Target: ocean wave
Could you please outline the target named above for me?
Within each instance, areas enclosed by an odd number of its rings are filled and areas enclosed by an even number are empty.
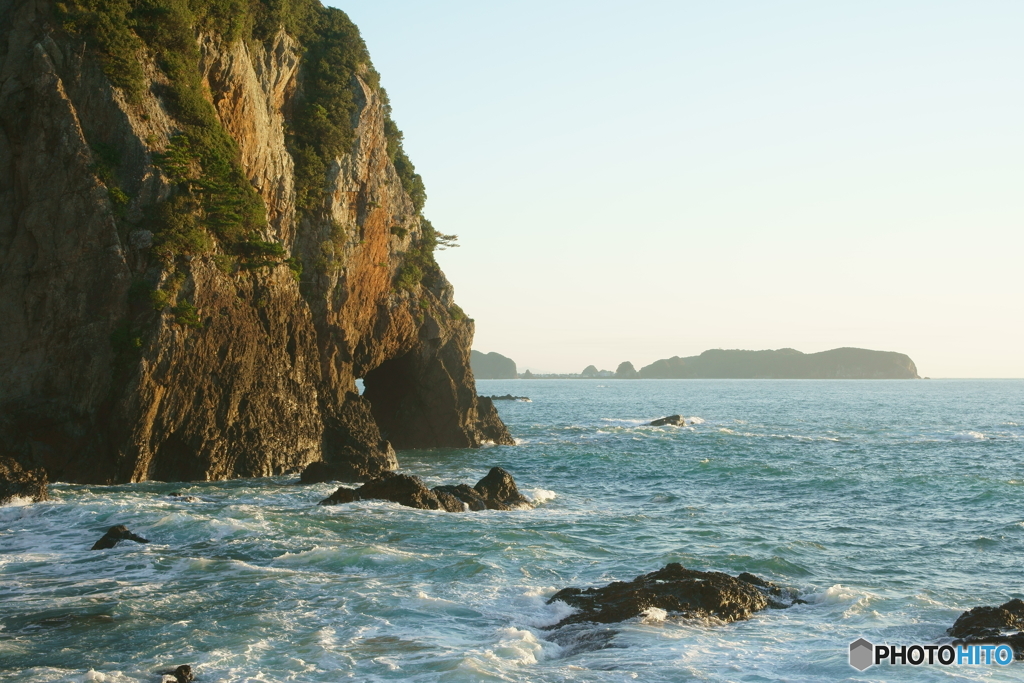
[[[536,664],[542,660],[557,656],[561,649],[557,644],[538,638],[532,631],[513,627],[503,627],[496,630],[497,641],[486,654],[491,657],[520,665],[529,665]]]
[[[521,491],[533,504],[538,505],[543,504],[555,499],[557,496],[556,492],[546,489],[537,488],[533,489],[521,489]]]

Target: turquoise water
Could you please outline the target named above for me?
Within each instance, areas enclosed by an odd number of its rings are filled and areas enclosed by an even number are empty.
[[[498,402],[499,411],[520,443],[517,447],[401,452],[401,467],[433,484],[477,481],[493,464],[507,468],[537,504],[535,510],[447,514],[370,501],[328,508],[316,505],[334,486],[293,486],[294,477],[212,483],[98,487],[56,484],[52,502],[0,508],[0,681],[154,681],[158,669],[189,662],[201,681],[621,681],[1018,680],[1022,667],[874,667],[860,674],[847,665],[847,645],[861,635],[876,643],[937,642],[963,609],[1024,596],[1024,381],[592,381],[480,381],[481,394],[529,394],[531,403]],[[568,608],[544,603],[557,588],[627,580],[675,561],[691,568],[754,573],[798,590],[809,603],[729,625],[680,621],[655,615],[616,626],[610,648],[587,652],[575,641],[552,643],[541,626],[558,622]],[[153,541],[148,545],[125,543],[107,552],[88,551],[106,528],[120,522]],[[643,422],[676,412],[697,419],[689,427],[645,427]],[[166,496],[182,491],[199,499],[182,503]]]

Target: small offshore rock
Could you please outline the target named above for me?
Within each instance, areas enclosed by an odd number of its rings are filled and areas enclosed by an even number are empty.
[[[129,531],[125,525],[117,525],[112,527],[92,546],[91,550],[99,550],[113,548],[122,540],[129,540],[144,544],[151,542]]]
[[[581,589],[570,587],[557,592],[548,602],[562,601],[581,610],[565,618],[549,629],[585,622],[608,623],[624,621],[641,615],[651,608],[659,608],[669,613],[691,618],[717,618],[727,622],[747,619],[755,612],[770,608],[785,608],[793,605],[795,596],[774,584],[747,573],[735,577],[719,572],[705,572],[686,569],[677,563],[670,563],[660,570],[640,576],[629,582],[618,581],[600,588]]]
[[[491,401],[501,400],[516,401],[531,402],[530,398],[523,396],[516,396],[509,394],[503,396],[499,396],[493,395],[489,397]]]
[[[511,474],[502,468],[496,466],[490,470],[488,474],[477,483],[474,488],[484,500],[488,509],[507,510],[517,507],[530,506],[529,500],[519,492],[515,482]]]
[[[1016,660],[1024,660],[1024,600],[1013,599],[997,607],[991,606],[979,606],[965,612],[960,615],[952,627],[947,630],[947,634],[957,639],[953,644],[1008,644],[1013,648]]]
[[[173,669],[165,670],[160,672],[160,676],[173,676],[176,683],[192,683],[195,679],[191,667],[188,665],[182,665]]]
[[[185,502],[190,503],[195,502],[199,502],[200,498],[190,495],[183,494],[179,492],[172,492],[168,494],[167,493],[168,497],[174,498],[181,502]]]
[[[658,419],[657,419],[649,423],[648,426],[663,426],[667,425],[680,426],[685,426],[685,418],[680,415],[673,415]]]

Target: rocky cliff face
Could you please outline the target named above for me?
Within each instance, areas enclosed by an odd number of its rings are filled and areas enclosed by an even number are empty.
[[[358,73],[349,84],[356,102],[351,150],[329,161],[322,202],[298,211],[293,153],[286,135],[293,106],[304,90],[303,46],[282,29],[268,41],[229,40],[195,29],[203,93],[237,148],[237,161],[262,202],[267,217],[248,244],[273,246],[255,257],[203,234],[203,223],[188,235],[208,246],[167,254],[155,222],[188,220],[165,163],[184,124],[168,105],[167,79],[154,56],[141,54],[147,88],[131,100],[109,80],[82,38],[63,29],[46,0],[0,0],[0,320],[0,457],[26,470],[44,469],[52,479],[96,483],[262,476],[297,470],[322,459],[342,478],[362,479],[396,467],[393,447],[474,447],[487,440],[512,443],[489,401],[477,399],[469,363],[473,325],[453,303],[453,289],[438,270],[412,282],[402,274],[429,230],[395,172],[385,133],[387,110],[380,91]],[[363,397],[355,389],[358,377],[366,382]]]

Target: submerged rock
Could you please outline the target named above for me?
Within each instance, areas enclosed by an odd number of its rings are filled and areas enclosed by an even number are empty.
[[[35,502],[40,502],[48,499],[48,479],[46,473],[43,469],[28,469],[13,457],[5,456],[0,456],[0,505],[8,504],[16,498],[27,498]]]
[[[671,614],[691,618],[715,618],[728,622],[747,619],[755,612],[770,608],[786,608],[798,601],[793,594],[772,583],[747,573],[735,577],[719,572],[705,572],[686,569],[677,563],[671,563],[662,569],[640,576],[629,582],[614,582],[602,588],[565,588],[550,598],[547,603],[561,601],[580,610],[548,629],[557,629],[567,625],[585,622],[602,623],[618,622],[637,617],[653,608],[662,609]]]
[[[509,394],[503,396],[499,396],[493,395],[489,397],[491,401],[501,400],[514,401],[530,402],[532,400],[528,397],[522,396],[516,396]]]
[[[335,505],[361,500],[387,500],[418,509],[442,510],[450,512],[477,511],[488,509],[501,510],[530,506],[529,500],[519,492],[512,475],[500,467],[495,467],[473,487],[464,484],[439,486],[429,490],[420,478],[412,475],[392,473],[372,480],[357,489],[340,487],[329,497],[321,501],[320,505]]]
[[[663,426],[667,425],[680,426],[685,426],[685,418],[680,415],[673,415],[658,419],[657,419],[649,423],[648,426]]]
[[[947,630],[947,634],[957,639],[953,644],[1007,644],[1013,648],[1016,660],[1024,660],[1024,600],[1013,599],[999,606],[979,606],[961,614],[952,627]]]
[[[129,531],[125,525],[117,525],[112,527],[92,546],[91,550],[99,550],[113,548],[122,540],[129,540],[145,544],[151,542]]]

